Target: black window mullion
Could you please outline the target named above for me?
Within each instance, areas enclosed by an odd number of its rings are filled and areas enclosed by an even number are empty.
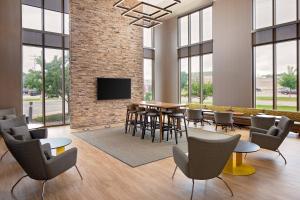
[[[199,82],[200,80],[200,101],[203,105],[203,83],[204,85],[203,79],[204,81],[203,74],[203,45],[202,45],[198,48],[200,48],[200,77]],[[199,39],[201,44],[203,41],[203,10],[200,10],[199,13],[199,35],[200,33]]]
[[[256,58],[255,60],[256,56],[256,51],[255,47],[252,47],[252,67],[253,65],[252,70],[252,89],[253,87],[252,92],[252,107],[256,108]]]
[[[273,50],[273,59],[272,57],[273,61],[273,109],[277,110],[277,61],[276,57],[277,53],[277,47],[276,43],[274,43],[272,44]]]
[[[63,117],[62,118],[63,124],[66,124],[65,119],[65,41],[63,36],[62,45],[63,46],[62,59],[63,59],[62,66],[63,64],[62,69],[62,113]],[[65,32],[65,28],[64,30],[65,24],[64,13],[62,12],[61,14],[62,20],[62,33],[64,36]],[[62,0],[61,2],[62,6],[62,11],[65,11],[64,10],[64,1],[66,0]]]
[[[299,26],[300,26],[298,22],[297,25],[297,38],[296,43],[297,47],[296,48],[297,53],[296,51],[297,59],[297,65],[296,63],[297,71],[297,91],[296,89],[297,93],[297,111],[299,111],[300,109],[300,100],[299,96],[300,92],[299,85],[299,74],[300,70],[298,69],[300,68],[299,61],[300,63],[299,58],[300,60],[299,55],[300,57],[299,50],[299,38],[298,38],[300,33],[299,32]],[[297,0],[297,5],[296,3],[297,9],[297,14],[296,12],[297,18],[298,21],[299,19],[299,4],[300,0]]]
[[[46,126],[46,114],[45,97],[45,93],[46,95],[45,88],[45,70],[45,45],[44,47],[45,41],[45,36],[46,35],[42,34],[42,58],[42,73],[43,85],[42,100],[42,104],[43,122],[44,126]],[[45,18],[44,13],[45,15],[44,6],[44,0],[42,0],[42,30],[44,33],[45,29],[45,25],[44,20]]]
[[[200,59],[199,61],[199,65],[200,71],[199,69],[200,75],[199,75],[200,77],[199,79],[200,83],[200,103],[204,104],[203,103],[203,86],[204,82],[203,73],[203,55],[201,55],[199,59]]]

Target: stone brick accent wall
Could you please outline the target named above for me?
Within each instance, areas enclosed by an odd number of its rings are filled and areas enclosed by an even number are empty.
[[[143,58],[142,29],[135,26],[129,26],[129,19],[121,16],[121,11],[117,9],[113,8],[114,1],[110,0],[70,0],[70,21],[71,25],[70,38],[70,58],[71,68],[70,72],[71,80],[71,97],[70,101],[71,123],[71,128],[96,127],[119,124],[125,121],[126,106],[131,102],[137,102],[143,100]],[[131,78],[132,86],[131,100],[117,100],[97,101],[96,94],[96,77]]]

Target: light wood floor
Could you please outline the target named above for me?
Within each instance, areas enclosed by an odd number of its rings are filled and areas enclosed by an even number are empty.
[[[64,136],[71,137],[73,141],[72,146],[79,148],[78,162],[78,166],[85,180],[81,181],[75,169],[73,168],[54,179],[49,181],[46,187],[45,199],[50,200],[86,200],[135,200],[140,199],[151,200],[155,200],[159,199],[164,200],[178,200],[189,199],[191,190],[192,182],[187,178],[178,170],[173,182],[171,176],[175,166],[172,158],[166,159],[135,168],[130,167],[80,139],[72,135],[69,127],[49,128],[49,137]],[[284,162],[276,153],[264,150],[248,155],[246,162],[254,166],[257,171],[254,175],[244,177],[227,175],[222,175],[232,188],[235,196],[231,198],[230,194],[220,180],[216,179],[205,181],[196,181],[194,199],[248,199],[263,200],[300,199],[300,139],[295,135],[291,134],[285,141],[281,148],[282,153],[287,157],[288,164],[284,166]],[[0,199],[5,200],[14,199],[10,193],[10,189],[17,179],[25,173],[9,153],[0,164]],[[26,178],[16,187],[15,194],[15,199],[29,200],[40,199],[41,186],[41,182]],[[248,136],[248,129],[232,131],[231,134],[241,134],[245,140]],[[0,148],[0,153],[4,153],[5,147],[3,141],[1,141]],[[205,129],[214,130],[212,126],[205,126]]]

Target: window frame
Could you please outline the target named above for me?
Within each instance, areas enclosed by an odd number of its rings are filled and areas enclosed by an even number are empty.
[[[212,34],[212,38],[209,40],[207,40],[203,41],[203,10],[204,10],[211,7],[212,9],[213,7],[213,3],[209,3],[208,5],[204,6],[186,14],[182,15],[177,18],[177,28],[178,26],[177,33],[178,37],[177,42],[177,46],[178,48],[182,48],[205,43],[209,41],[213,41],[213,33]],[[193,43],[191,43],[191,15],[197,12],[198,12],[199,12],[199,42]],[[186,45],[182,45],[181,47],[181,24],[180,22],[181,18],[185,18],[183,17],[188,17],[188,44]],[[213,14],[212,16],[212,22],[213,20]],[[213,32],[213,30],[211,31]],[[212,11],[213,13],[213,10]]]
[[[152,60],[152,100],[156,99],[155,98],[155,29],[153,28],[151,28],[151,39],[152,47],[145,47],[144,44],[144,33],[143,36],[143,55],[143,71],[144,69],[144,59],[148,59]],[[144,85],[144,72],[143,74],[143,87]],[[146,91],[143,91],[143,95],[144,93]],[[144,94],[143,97],[144,99]]]
[[[151,60],[152,76],[151,82],[152,86],[151,84],[152,87],[151,89],[152,91],[152,99],[150,100],[154,100],[155,98],[155,83],[154,76],[155,78],[154,72],[155,74],[155,67],[154,69],[155,63],[154,65],[155,60],[150,58],[145,58],[144,56],[143,61],[143,86],[145,86],[144,83],[145,78],[144,77],[144,68],[145,60]],[[143,99],[145,96],[145,91],[143,91]]]
[[[41,0],[41,5],[39,6],[24,2],[21,2],[21,6],[25,5],[28,6],[39,8],[42,10],[41,17],[42,21],[42,29],[40,30],[25,28],[21,25],[22,31],[22,36],[26,30],[29,34],[36,33],[41,34],[42,40],[42,44],[35,44],[24,42],[24,37],[22,41],[22,46],[29,46],[38,47],[42,48],[42,101],[42,111],[43,123],[42,123],[44,127],[61,126],[71,124],[68,122],[66,122],[66,114],[65,105],[66,101],[65,96],[65,88],[66,84],[65,79],[65,68],[66,64],[65,57],[66,50],[69,51],[70,56],[69,44],[65,42],[68,41],[69,34],[65,34],[65,14],[69,14],[68,8],[69,6],[69,0],[61,0],[61,11],[50,9],[45,8],[45,0]],[[45,53],[45,49],[54,49],[62,51],[62,93],[63,91],[62,100],[62,108],[61,112],[62,116],[62,122],[56,125],[47,125],[46,116],[46,100],[45,93],[46,95],[45,88],[45,66],[46,62]],[[45,10],[57,12],[61,14],[62,21],[61,22],[61,33],[45,31]],[[56,36],[61,37],[61,48],[54,45],[50,46],[45,44],[45,39],[47,34],[52,36]],[[22,18],[24,13],[21,13]],[[22,102],[22,108],[23,106],[23,100]]]
[[[300,0],[296,0],[296,20],[280,24],[276,24],[276,0],[272,0],[272,26],[265,27],[257,29],[255,29],[255,23],[254,21],[256,12],[255,11],[255,0],[252,0],[252,17],[253,21],[252,26],[252,79],[252,107],[256,109],[256,80],[255,51],[255,47],[267,45],[272,45],[273,52],[272,59],[272,66],[273,72],[272,76],[273,80],[273,103],[272,110],[278,110],[277,107],[277,64],[276,62],[277,58],[276,45],[282,43],[292,41],[296,41],[296,63],[297,81],[296,79],[297,85],[297,90],[296,88],[297,94],[296,96],[297,100],[296,111],[300,111],[300,96],[299,98],[300,90],[300,73],[299,75],[300,69],[300,11]],[[295,36],[286,39],[278,40],[277,36],[278,32],[277,32],[280,28],[284,28],[289,26],[296,26]],[[270,40],[267,42],[257,43],[255,38],[260,31],[271,31],[272,33]]]
[[[198,103],[203,103],[203,79],[204,81],[203,74],[203,56],[211,53],[213,58],[213,29],[212,32],[212,39],[203,41],[203,10],[204,10],[210,7],[213,8],[213,3],[207,5],[197,9],[191,12],[178,17],[177,20],[177,28],[178,26],[177,33],[178,37],[177,39],[178,63],[177,69],[178,73],[178,102],[182,103],[181,102],[181,59],[187,58],[188,60],[188,103],[191,103],[192,97],[191,93],[192,91],[191,85],[192,81],[191,66],[191,58],[195,56],[199,56],[199,72],[200,92],[199,90],[200,98],[200,102]],[[191,15],[199,11],[199,43],[191,43]],[[188,17],[188,45],[181,46],[181,40],[180,42],[181,36],[181,26],[180,19],[184,17]],[[213,13],[212,15],[213,18]]]

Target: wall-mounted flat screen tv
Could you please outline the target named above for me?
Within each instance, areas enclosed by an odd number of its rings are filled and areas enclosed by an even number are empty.
[[[124,99],[130,99],[131,97],[131,79],[125,78],[97,78],[97,99],[100,100],[105,100]]]

